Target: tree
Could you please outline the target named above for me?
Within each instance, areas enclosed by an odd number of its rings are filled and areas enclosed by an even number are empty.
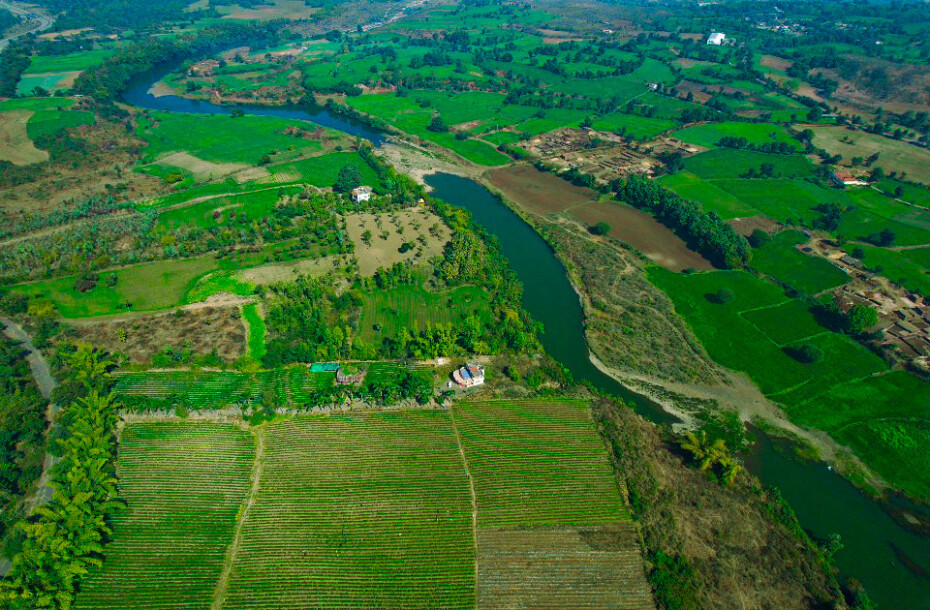
[[[735,293],[731,290],[727,288],[723,288],[715,292],[713,296],[712,301],[718,304],[725,304],[730,302],[735,299]]]
[[[362,179],[361,171],[355,165],[346,165],[341,168],[336,181],[333,186],[333,190],[337,192],[346,193],[351,191],[361,185]]]
[[[761,247],[770,242],[772,238],[770,234],[762,229],[756,228],[748,238],[750,245],[755,248]]]
[[[786,348],[786,352],[794,359],[802,363],[809,364],[818,362],[822,360],[824,355],[823,351],[817,346],[810,344],[802,344],[801,346]]]
[[[435,114],[427,128],[430,131],[436,133],[446,133],[450,130],[448,126],[439,114]]]
[[[611,226],[606,222],[600,221],[589,229],[590,232],[595,235],[605,235],[609,233]]]
[[[869,306],[856,304],[852,306],[847,315],[847,329],[849,333],[857,335],[865,333],[878,323],[877,311]]]

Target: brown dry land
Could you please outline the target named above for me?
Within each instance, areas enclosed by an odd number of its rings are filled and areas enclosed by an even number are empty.
[[[224,14],[224,19],[260,20],[258,21],[280,19],[295,20],[308,19],[320,9],[307,6],[303,0],[271,0],[267,5],[262,5],[251,8],[244,8],[236,4],[225,7],[218,7],[218,11]]]
[[[769,68],[783,72],[786,72],[792,64],[792,62],[770,55],[763,55],[760,61],[761,65]]]
[[[522,164],[489,171],[486,175],[491,184],[501,191],[508,199],[518,202],[532,212],[543,215],[558,212],[597,200],[597,194],[589,189],[578,187],[554,175],[540,171],[529,165]]]
[[[690,268],[705,270],[713,269],[713,265],[698,253],[690,250],[682,240],[669,229],[647,214],[629,206],[611,202],[598,202],[571,209],[568,213],[592,227],[599,222],[605,222],[610,225],[609,236],[629,244],[660,265],[674,271],[680,271]]]
[[[388,268],[397,263],[409,261],[415,264],[426,263],[430,258],[440,255],[451,237],[451,231],[440,218],[425,208],[417,207],[395,212],[376,214],[362,214],[350,215],[345,218],[348,235],[355,246],[355,254],[361,276],[371,277],[379,268]],[[398,251],[404,243],[413,244],[413,248],[404,253]],[[366,230],[371,232],[370,245],[365,243],[363,236]]]
[[[887,172],[906,172],[908,178],[930,185],[930,150],[920,148],[903,141],[838,126],[799,126],[800,129],[809,128],[814,132],[813,144],[817,147],[822,148],[834,155],[838,154],[843,156],[842,165],[850,165],[852,157],[866,158],[875,153],[880,153],[879,160],[874,164],[881,167]],[[848,138],[849,142],[842,142],[842,138]]]
[[[34,112],[25,110],[14,110],[0,113],[0,160],[7,161],[15,165],[23,166],[48,160],[49,156],[48,152],[36,148],[27,133],[27,125]]]
[[[764,216],[760,215],[749,217],[733,219],[726,221],[737,233],[747,237],[756,229],[760,229],[769,233],[774,233],[779,231],[783,227],[779,223]]]
[[[182,309],[175,312],[134,316],[129,319],[119,319],[103,321],[85,320],[72,322],[72,327],[78,339],[110,352],[126,354],[133,363],[151,364],[151,357],[167,346],[177,349],[190,349],[194,354],[204,355],[214,352],[229,363],[243,355],[245,346],[245,329],[237,307],[204,307],[190,310]],[[120,330],[126,331],[126,341],[122,342],[118,334]]]
[[[731,487],[723,487],[695,468],[686,466],[670,439],[664,437],[657,427],[645,421],[630,409],[602,400],[595,407],[595,416],[611,446],[621,448],[614,455],[616,465],[632,494],[638,498],[636,516],[646,549],[682,556],[688,561],[700,586],[697,595],[700,608],[777,608],[781,610],[833,607],[839,597],[835,580],[822,568],[812,547],[770,516],[779,511],[776,499],[753,478],[742,473]]]
[[[609,528],[560,528],[556,530],[492,530],[479,528],[477,532],[478,556],[478,607],[492,609],[552,607],[567,608],[654,608],[650,588],[644,576],[637,532],[633,523],[624,523],[620,526]]]

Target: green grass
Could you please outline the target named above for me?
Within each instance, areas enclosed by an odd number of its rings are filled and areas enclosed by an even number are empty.
[[[904,183],[890,178],[886,178],[877,185],[883,192],[889,195],[893,195],[897,187],[901,187],[904,191],[900,198],[904,201],[930,209],[930,188],[922,187]]]
[[[266,351],[265,341],[266,331],[265,321],[258,310],[258,304],[252,303],[243,306],[242,315],[248,326],[247,340],[248,350],[248,355],[257,360],[261,360]]]
[[[920,293],[926,296],[930,296],[930,247],[897,251],[870,246],[860,246],[848,245],[844,248],[850,253],[858,246],[864,251],[863,264],[891,280],[909,289]]]
[[[421,411],[293,418],[268,424],[263,431],[265,448],[262,474],[254,504],[244,517],[241,545],[230,577],[226,608],[368,607],[445,608],[475,607],[474,552],[471,507],[467,480],[447,411]]]
[[[102,568],[93,570],[82,581],[75,607],[80,609],[143,608],[209,608],[228,546],[233,538],[237,513],[249,490],[249,477],[254,455],[252,439],[247,432],[233,424],[211,423],[152,422],[127,424],[122,432],[119,454],[119,478],[120,496],[127,504],[113,517],[113,540],[106,546],[106,559]]]
[[[30,75],[57,72],[69,72],[82,71],[102,63],[108,57],[114,53],[116,49],[98,49],[63,55],[37,56],[32,57],[30,65],[24,74]]]
[[[780,346],[784,346],[825,332],[825,328],[816,322],[809,309],[801,300],[791,300],[775,306],[747,311],[741,315],[760,330],[771,340]]]
[[[721,148],[702,153],[685,159],[684,166],[686,170],[702,179],[742,178],[750,169],[759,171],[763,163],[774,165],[775,177],[784,178],[807,177],[813,175],[815,167],[807,158],[801,155],[775,155],[746,150],[738,150],[726,148]]]
[[[675,137],[687,142],[710,148],[716,148],[719,141],[726,136],[746,138],[752,144],[762,144],[772,142],[781,142],[790,143],[793,147],[798,148],[798,143],[791,136],[784,127],[778,125],[763,123],[733,122],[726,122],[722,123],[711,123],[692,126],[675,133]]]
[[[153,121],[141,121],[137,134],[149,143],[144,153],[148,162],[167,152],[182,151],[208,162],[257,164],[263,155],[278,151],[273,161],[279,161],[302,154],[318,153],[322,148],[320,142],[286,135],[282,132],[290,126],[311,130],[317,128],[310,123],[269,117],[248,115],[237,118],[225,115],[195,115],[153,112]]]
[[[930,452],[926,451],[930,443],[930,420],[919,420],[903,419],[897,420],[875,421],[852,425],[838,432],[837,436],[842,442],[855,448],[859,454],[864,456],[867,463],[888,481],[917,498],[930,498],[930,478],[927,474],[930,470]]]
[[[705,210],[714,211],[725,220],[758,215],[759,211],[713,183],[702,179],[689,172],[679,172],[674,174],[664,176],[659,179],[659,183],[673,191],[683,198],[700,203]]]
[[[789,230],[777,234],[771,242],[753,251],[752,264],[757,270],[803,293],[811,295],[839,286],[849,281],[849,276],[826,259],[801,253],[795,246],[807,241],[806,236],[799,231]]]
[[[427,324],[452,323],[459,322],[470,315],[476,315],[484,324],[490,320],[488,296],[481,288],[470,286],[459,287],[444,293],[432,293],[418,286],[403,286],[395,288],[373,291],[363,295],[363,304],[360,323],[360,336],[367,341],[378,341],[381,336],[397,337],[402,329],[425,329]]]
[[[301,190],[298,186],[288,188],[268,188],[248,194],[225,196],[207,200],[193,205],[165,211],[158,215],[156,226],[166,231],[185,227],[210,228],[231,222],[231,212],[234,212],[237,220],[244,217],[254,221],[272,214],[276,205],[282,196],[298,194]],[[217,210],[221,210],[218,216],[214,214]]]
[[[113,314],[128,311],[122,305],[127,302],[131,303],[131,311],[147,311],[168,308],[178,305],[200,277],[217,268],[217,262],[210,256],[189,259],[160,261],[99,273],[100,280],[94,289],[81,293],[74,289],[76,276],[72,276],[17,285],[10,289],[15,292],[40,296],[51,301],[63,317],[74,318]],[[113,288],[107,287],[105,277],[112,274],[117,275],[117,285]]]
[[[595,130],[601,131],[618,132],[622,129],[627,130],[623,132],[637,140],[648,140],[674,128],[676,123],[670,120],[649,118],[636,115],[621,113],[613,113],[602,116],[595,120],[592,126]]]
[[[799,219],[810,222],[821,215],[812,208],[831,200],[840,199],[831,192],[801,180],[770,179],[744,180],[715,180],[712,184],[732,195],[745,204],[757,210],[772,219],[787,224],[795,224]]]
[[[49,97],[45,98],[19,98],[0,101],[0,112],[15,110],[30,110],[34,112],[38,112],[44,110],[67,109],[74,105],[74,100],[67,98],[58,98]]]
[[[348,165],[355,165],[360,171],[363,183],[370,185],[377,183],[377,175],[371,168],[356,152],[334,152],[323,155],[272,166],[268,169],[279,183],[295,182],[306,183],[321,187],[332,187],[335,182],[342,167]]]
[[[86,125],[91,125],[95,123],[95,118],[93,112],[83,111],[60,111],[56,109],[39,110],[31,117],[27,125],[27,131],[29,138],[33,140],[46,135],[52,136],[64,129]]]
[[[526,401],[462,402],[453,405],[470,473],[474,480],[479,527],[518,528],[612,525],[629,518],[611,469],[603,443],[595,431],[587,402],[568,400],[532,400]]]

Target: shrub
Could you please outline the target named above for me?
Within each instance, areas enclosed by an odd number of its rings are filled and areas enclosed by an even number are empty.
[[[765,231],[764,230],[756,228],[748,238],[750,245],[755,248],[761,247],[771,242],[772,238],[770,234]]]
[[[735,293],[728,288],[723,288],[712,294],[713,295],[708,295],[708,300],[714,303],[719,304],[725,304],[730,302],[735,299]]]
[[[810,344],[801,344],[803,345],[789,347],[785,348],[785,352],[790,356],[799,362],[806,364],[816,363],[822,360],[824,356],[824,352],[817,346]]]
[[[596,224],[589,229],[590,232],[595,235],[605,235],[609,232],[611,228],[609,224],[603,221]]]

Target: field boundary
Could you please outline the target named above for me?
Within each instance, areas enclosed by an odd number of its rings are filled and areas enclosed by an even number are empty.
[[[217,581],[211,606],[211,610],[222,610],[224,605],[230,577],[242,539],[242,532],[244,525],[258,493],[263,469],[264,441],[264,431],[262,427],[249,431],[255,440],[255,449],[254,460],[251,475],[251,485],[237,516],[236,528],[225,557],[222,571]]]

